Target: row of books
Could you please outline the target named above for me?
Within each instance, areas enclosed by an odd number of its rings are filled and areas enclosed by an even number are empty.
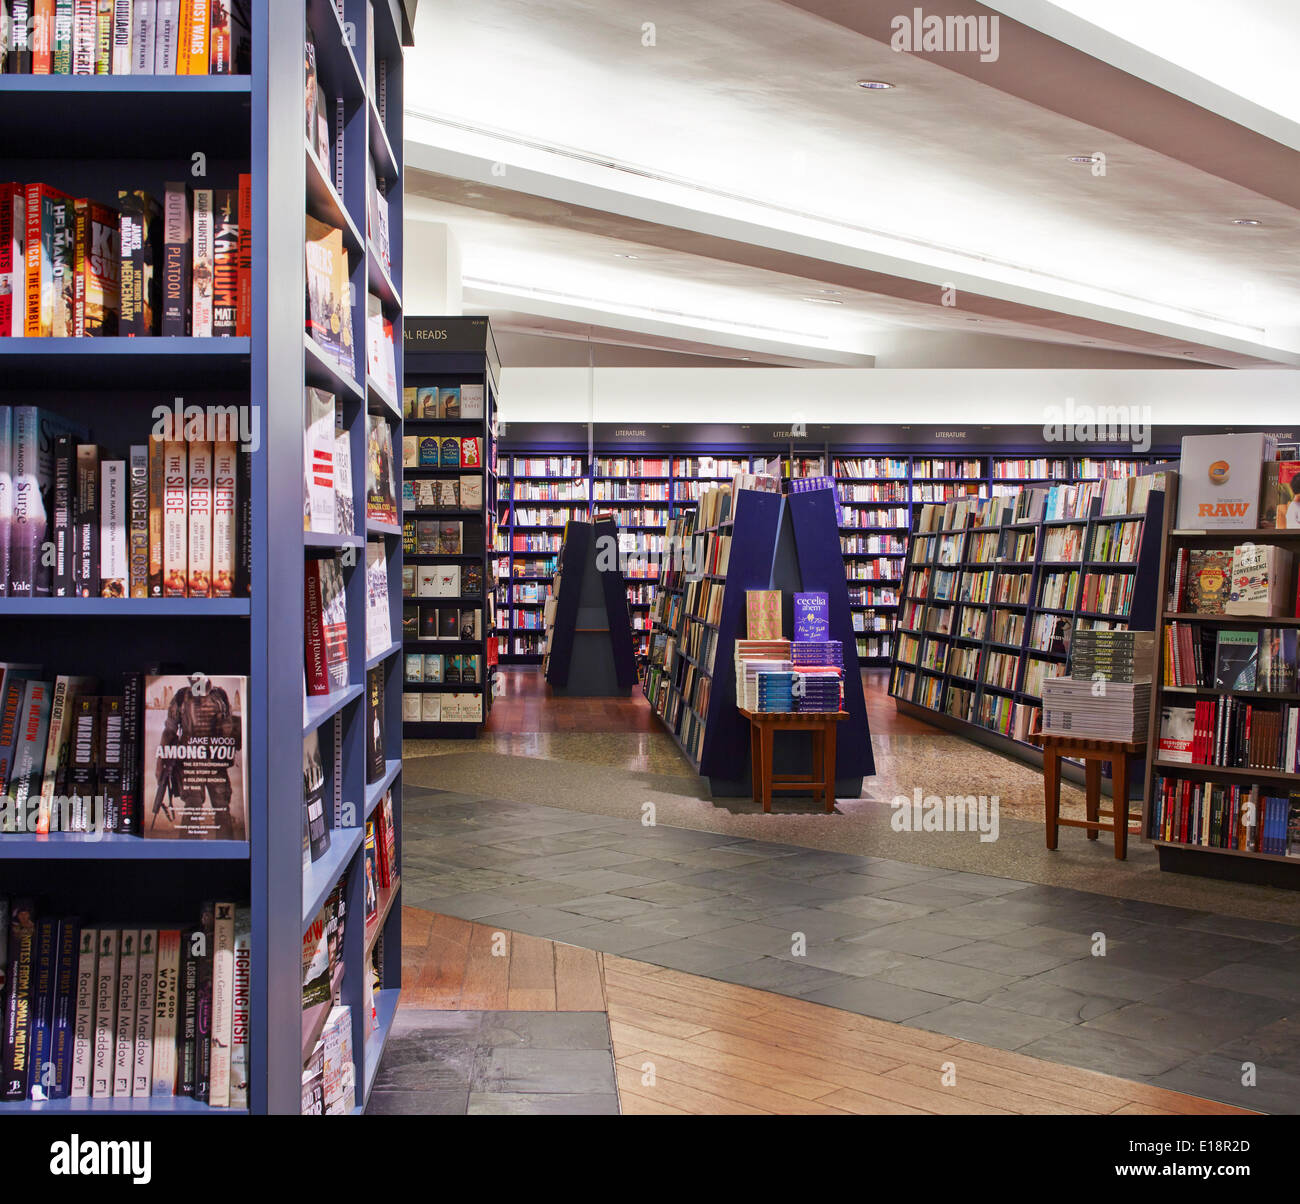
[[[1151,839],[1191,846],[1232,849],[1300,859],[1300,790],[1284,794],[1238,783],[1223,784],[1157,774],[1154,778],[1148,835]]]
[[[501,496],[502,500],[525,501],[542,501],[587,503],[589,499],[588,481],[575,481],[515,483],[512,498],[507,498],[503,488]],[[604,490],[598,487],[596,493],[596,500],[611,500],[602,496]]]
[[[324,1011],[325,1015],[320,1034],[304,1064],[302,1080],[302,1113],[307,1114],[348,1114],[355,1108],[355,1069],[352,1047],[351,1009],[337,1003],[345,967],[344,951],[347,922],[346,873],[327,897],[324,905],[304,931],[302,945],[302,1008],[304,1029],[311,1024],[312,1017]]]
[[[1268,706],[1230,696],[1199,700],[1194,707],[1166,706],[1162,711],[1159,741],[1159,760],[1168,762],[1255,769],[1287,773],[1300,773],[1300,707],[1289,704]]]
[[[1297,632],[1295,628],[1269,628],[1245,630],[1211,627],[1174,621],[1165,625],[1165,651],[1163,678],[1165,685],[1210,688],[1223,691],[1247,691],[1273,693],[1295,693],[1297,686]]]
[[[482,479],[481,475],[468,475],[457,478],[446,477],[403,479],[403,511],[452,510],[480,510],[483,502]]]
[[[598,479],[594,484],[594,499],[602,501],[669,501],[669,486],[665,483]],[[586,496],[587,481],[566,482],[559,486],[515,483],[514,497],[522,498]],[[572,493],[557,494],[549,492],[555,488],[570,489]]]
[[[464,607],[428,606],[408,603],[403,606],[403,641],[420,640],[451,640],[474,641],[481,640],[483,636],[483,615],[480,607]]]
[[[482,551],[482,524],[473,520],[467,521],[461,520],[405,519],[403,523],[403,543],[405,554],[413,556],[453,555],[472,555]]]
[[[345,586],[345,553],[309,557],[305,562],[304,633],[304,696],[322,696],[347,686],[349,679],[349,640]],[[381,540],[367,542],[365,569],[365,646],[367,658],[379,655],[392,644],[392,637],[385,548]]]
[[[247,5],[239,0],[5,0],[0,28],[0,72],[9,74],[60,75],[214,75],[249,74],[251,45]]]
[[[483,723],[483,697],[482,693],[426,692],[407,691],[402,694],[403,721],[407,723]]]
[[[483,681],[483,655],[474,653],[460,654],[424,653],[413,653],[407,652],[404,657],[404,682],[411,684],[476,684]]]
[[[451,421],[483,419],[485,415],[484,385],[476,383],[467,383],[454,386],[405,386],[402,393],[403,417],[409,420],[422,421],[443,420]]]
[[[185,676],[123,675],[114,694],[102,694],[102,682],[93,676],[45,676],[38,665],[5,664],[0,682],[0,778],[6,791],[0,803],[0,833],[42,835],[49,832],[110,833],[158,838],[247,840],[246,678],[195,673]]]
[[[1178,613],[1213,614],[1272,617],[1292,615],[1300,618],[1300,586],[1295,575],[1292,552],[1275,544],[1248,542],[1231,548],[1177,548],[1172,557],[1166,609]]]
[[[482,451],[482,438],[478,436],[459,436],[405,435],[403,439],[402,466],[408,468],[477,469],[483,468]]]
[[[251,918],[249,908],[229,902],[204,903],[193,928],[148,928],[83,925],[79,917],[41,915],[33,898],[0,898],[0,1003],[4,1008],[3,1074],[0,1097],[6,1100],[117,1099],[186,1096],[215,1107],[247,1108],[250,1066]]]
[[[167,182],[161,205],[148,191],[118,190],[117,208],[73,196],[47,184],[0,184],[0,335],[36,337],[152,336],[232,337],[251,333],[251,176],[240,175],[236,189],[188,188],[183,182]]]
[[[475,563],[463,564],[403,565],[403,596],[418,598],[477,598],[482,596],[483,583],[481,566]]]

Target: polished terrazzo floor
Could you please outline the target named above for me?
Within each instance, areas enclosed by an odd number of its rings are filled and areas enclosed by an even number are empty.
[[[408,905],[751,987],[1260,1111],[1300,1110],[1300,928],[866,855],[821,851],[795,844],[639,822],[639,818],[420,788],[411,783],[404,793],[404,898]]]

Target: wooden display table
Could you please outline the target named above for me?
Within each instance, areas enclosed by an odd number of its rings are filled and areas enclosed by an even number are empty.
[[[814,798],[822,798],[827,812],[833,811],[835,799],[837,724],[849,718],[848,712],[758,712],[737,708],[750,721],[753,799],[762,803],[764,813],[771,812],[772,791],[802,792],[810,787]],[[787,730],[806,732],[812,736],[813,761],[811,774],[774,776],[773,768],[774,732]]]
[[[1126,859],[1129,830],[1128,802],[1130,758],[1146,753],[1147,741],[1126,741],[1065,736],[1037,731],[1029,734],[1028,740],[1043,747],[1043,769],[1046,809],[1046,847],[1051,850],[1057,849],[1059,826],[1071,826],[1087,829],[1089,840],[1096,840],[1099,831],[1110,831],[1114,833],[1116,859]],[[1085,766],[1087,820],[1082,821],[1060,818],[1060,760],[1066,757],[1082,760]],[[1110,811],[1100,810],[1102,762],[1112,763],[1113,805]],[[1140,835],[1140,820],[1132,835]]]

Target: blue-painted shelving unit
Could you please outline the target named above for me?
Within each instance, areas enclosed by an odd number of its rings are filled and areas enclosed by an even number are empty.
[[[365,655],[365,542],[382,541],[387,557],[392,630],[400,634],[401,540],[398,528],[371,524],[352,540],[305,535],[302,528],[304,385],[326,388],[342,398],[351,445],[358,525],[365,513],[365,413],[384,413],[400,448],[401,406],[365,371],[366,288],[378,295],[397,332],[402,331],[402,60],[415,6],[408,0],[251,0],[252,74],[227,77],[0,76],[0,104],[16,115],[5,138],[5,175],[114,203],[119,186],[162,194],[167,179],[230,188],[241,171],[252,180],[252,335],[247,338],[0,339],[0,402],[37,405],[79,419],[99,442],[115,447],[141,441],[152,427],[151,410],[180,396],[188,403],[251,406],[258,438],[252,457],[251,597],[221,600],[0,599],[0,659],[42,660],[48,672],[94,672],[105,678],[158,663],[247,676],[248,841],[170,842],[125,838],[0,836],[6,893],[32,893],[60,914],[79,914],[103,922],[191,923],[203,899],[231,898],[251,908],[253,945],[250,1112],[298,1113],[301,1105],[301,938],[324,898],[346,872],[349,921],[338,998],[353,1009],[358,1111],[365,1103],[395,1012],[400,981],[400,887],[383,893],[376,922],[363,923],[363,823],[389,788],[401,836],[400,638],[379,656]],[[340,549],[358,563],[346,572],[350,685],[335,695],[303,704],[303,600],[305,558]],[[328,361],[304,335],[304,212],[341,227],[349,254],[356,358],[352,374]],[[300,740],[319,728],[328,763],[339,739],[343,813],[355,822],[333,829],[330,853],[303,871]],[[304,48],[310,30],[326,94],[343,100],[341,197],[304,136]],[[0,1111],[228,1113],[184,1098],[3,1103]],[[384,672],[386,772],[379,783],[366,784],[363,685],[367,665]],[[389,202],[392,269],[384,269],[366,231],[366,157],[374,159]],[[375,1029],[367,1035],[362,1013],[364,961],[381,939],[385,950]],[[367,95],[367,2],[374,3],[374,53],[385,88]]]

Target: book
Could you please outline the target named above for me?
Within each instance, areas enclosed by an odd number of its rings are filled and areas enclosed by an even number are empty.
[[[239,196],[238,189],[218,189],[213,195],[212,326],[212,334],[216,337],[234,337],[237,331],[239,302],[240,240]]]
[[[155,20],[155,44],[153,74],[168,76],[177,74],[180,51],[180,13],[182,0],[157,0]]]
[[[314,730],[303,739],[303,791],[305,858],[304,866],[318,860],[330,848],[330,830],[325,821],[324,798],[326,776],[320,745],[318,732]]]
[[[134,0],[132,18],[130,63],[129,74],[148,75],[153,74],[156,50],[156,30],[157,0]]]
[[[150,929],[140,931],[135,1012],[132,1030],[131,1096],[147,1098],[151,1095],[155,1020],[157,997],[158,931]]]
[[[150,1092],[151,1096],[169,1096],[175,1093],[177,1073],[177,1048],[181,968],[181,932],[176,929],[165,929],[158,932],[153,1057]]]
[[[214,904],[210,1053],[210,1083],[207,1102],[213,1107],[226,1107],[230,1105],[231,1037],[233,1017],[235,904],[228,902],[218,902]]]
[[[336,408],[336,418],[333,469],[335,488],[335,514],[336,534],[351,535],[356,533],[355,505],[351,464],[351,435],[343,425],[342,407],[340,403]]]
[[[100,473],[100,450],[95,444],[77,444],[76,449],[75,503],[73,523],[74,547],[74,595],[81,597],[99,596],[101,592],[100,570],[102,529],[100,515],[102,500]]]
[[[31,1012],[33,1000],[37,922],[33,900],[26,898],[16,898],[11,902],[7,938],[7,974],[5,1002],[2,1076],[0,1080],[0,1098],[7,1100],[26,1099],[30,1066]]]
[[[54,1079],[51,1051],[54,992],[54,976],[58,920],[42,916],[38,919],[35,944],[32,955],[32,973],[28,1029],[26,1097],[33,1100],[47,1100],[53,1098]]]
[[[26,268],[25,257],[26,221],[25,214],[26,188],[18,182],[0,183],[0,337],[16,337],[24,334],[26,313]]]
[[[80,923],[76,917],[66,917],[58,921],[58,934],[56,940],[49,1064],[45,1068],[46,1073],[52,1070],[53,1080],[50,1098],[62,1099],[70,1096],[77,1000],[78,949],[80,938]]]
[[[1162,709],[1160,732],[1158,742],[1158,760],[1180,763],[1193,763],[1193,745],[1196,729],[1194,708],[1189,707],[1167,706]]]
[[[1259,525],[1264,528],[1289,529],[1300,529],[1300,460],[1271,460],[1263,464],[1263,487]]]
[[[239,481],[239,444],[225,440],[212,443],[211,589],[211,597],[230,598],[235,596],[238,553],[237,528]]]
[[[377,656],[392,644],[387,557],[383,540],[372,540],[367,542],[366,555],[366,640],[367,658]]]
[[[1235,546],[1232,553],[1231,574],[1228,597],[1223,609],[1226,614],[1267,617],[1288,615],[1291,600],[1289,595],[1292,579],[1292,555],[1290,551],[1274,544],[1249,543]]]
[[[121,276],[120,271],[120,215],[112,209],[85,199],[74,201],[74,302],[72,334],[78,337],[114,336],[119,333]]]
[[[132,1096],[134,1057],[134,1033],[138,986],[138,967],[140,930],[127,928],[121,931],[119,941],[117,996],[115,1011],[114,1053],[112,1067],[112,1096],[119,1097]]]
[[[132,445],[129,452],[128,469],[128,591],[131,598],[144,598],[149,596],[151,550],[150,545],[149,450],[147,445]]]
[[[211,1003],[213,990],[215,927],[215,903],[205,901],[201,906],[195,943],[196,979],[196,998],[197,1002],[193,1040],[194,1052],[194,1068],[191,1095],[198,1101],[207,1103],[211,1087],[212,1031],[213,1017]]]
[[[191,249],[191,317],[189,334],[195,337],[211,337],[214,333],[214,281],[216,218],[214,189],[194,189],[193,194],[193,219]]]
[[[829,614],[829,599],[827,594],[822,592],[794,594],[794,638],[798,641],[824,641],[830,639]]]
[[[98,929],[98,946],[96,960],[96,991],[94,1015],[94,1039],[91,1072],[91,1097],[96,1098],[112,1097],[113,1092],[113,1069],[115,1049],[118,990],[119,930],[110,928]]]
[[[171,181],[164,184],[163,217],[163,262],[161,288],[161,334],[165,336],[188,336],[191,331],[189,319],[192,298],[191,223],[188,188],[184,182]]]
[[[208,74],[209,65],[210,9],[211,0],[184,0],[180,11],[183,19],[180,29],[180,43],[176,74],[199,75]]]
[[[25,682],[18,727],[16,731],[7,787],[7,796],[24,832],[33,832],[39,804],[54,682],[32,679]]]
[[[162,553],[161,597],[183,598],[188,595],[189,482],[188,445],[183,439],[173,438],[162,444],[162,529],[160,542]]]
[[[305,647],[308,693],[313,695],[328,694],[331,690],[346,687],[348,680],[348,639],[346,605],[342,567],[338,556],[322,556],[307,560],[305,575]]]
[[[384,735],[385,723],[384,666],[378,666],[367,673],[366,740],[367,759],[366,764],[366,782],[371,784],[382,779],[387,767]]]
[[[747,638],[751,640],[780,640],[782,636],[781,592],[777,590],[746,590]]]
[[[70,271],[65,281],[65,270],[71,264],[74,223],[73,198],[60,190],[41,183],[27,184],[24,206],[25,299],[26,305],[24,333],[27,337],[64,337],[72,332],[74,289]]]
[[[344,371],[350,379],[356,376],[351,307],[348,303],[349,289],[348,256],[343,242],[342,231],[307,215],[306,220],[306,260],[308,297],[307,330],[312,338]]]
[[[1259,510],[1264,462],[1275,459],[1275,441],[1262,434],[1185,435],[1182,440],[1178,508],[1178,526],[1182,529],[1202,530],[1239,528],[1253,529],[1259,526]]]
[[[336,486],[334,476],[334,460],[336,441],[336,402],[334,394],[310,386],[305,389],[304,413],[304,530],[333,534],[336,530]]]
[[[247,1108],[249,1104],[249,1082],[251,1070],[252,974],[252,919],[250,908],[237,906],[235,910],[231,1010],[228,1105],[233,1108]]]
[[[157,335],[161,311],[161,274],[164,260],[162,206],[150,193],[140,190],[118,190],[118,205],[120,214],[122,265],[120,332],[135,337]],[[126,265],[129,251],[130,270]]]
[[[36,829],[37,834],[71,830],[64,821],[68,819],[56,805],[56,798],[63,797],[66,780],[74,713],[77,701],[83,694],[95,691],[98,686],[97,679],[88,676],[60,675],[56,678],[52,699]]]
[[[367,414],[367,463],[366,474],[367,496],[367,519],[396,526],[399,521],[391,432],[388,422],[382,415]]]
[[[97,974],[97,962],[99,931],[95,928],[82,928],[79,933],[75,985],[75,1010],[72,1038],[71,1067],[69,1097],[76,1099],[90,1098],[95,1044],[95,1002],[98,983]]]
[[[1188,604],[1191,612],[1199,614],[1223,614],[1230,596],[1232,573],[1232,551],[1225,549],[1192,549],[1189,556]]]
[[[143,765],[152,776],[153,803],[142,833],[150,838],[165,838],[247,840],[247,835],[246,678],[193,673],[187,676],[147,676],[144,681]]]
[[[105,460],[101,467],[102,498],[99,512],[100,530],[99,540],[100,566],[98,571],[100,596],[111,598],[124,598],[128,596],[129,565],[127,547],[127,530],[129,499],[126,461],[120,460]]]
[[[205,439],[189,440],[187,452],[188,477],[187,492],[188,500],[187,523],[187,596],[194,598],[209,598],[212,594],[212,443]]]

